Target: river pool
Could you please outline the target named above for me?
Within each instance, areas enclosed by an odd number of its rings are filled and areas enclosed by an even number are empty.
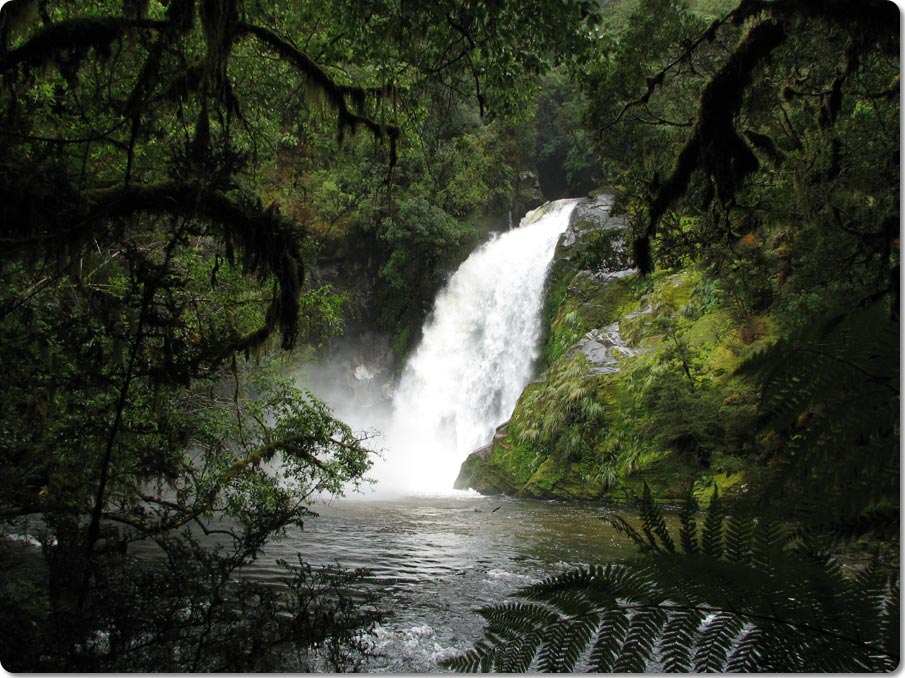
[[[628,555],[635,551],[605,520],[612,510],[598,505],[522,500],[463,493],[379,499],[356,498],[339,500],[316,508],[321,517],[305,521],[304,530],[294,529],[281,541],[268,547],[262,557],[245,574],[262,580],[283,575],[275,563],[278,558],[294,562],[298,553],[311,564],[338,564],[351,568],[369,568],[368,587],[379,596],[379,607],[388,614],[373,636],[373,647],[380,656],[367,661],[366,671],[403,672],[436,672],[438,660],[469,647],[481,637],[483,623],[476,609],[501,601],[518,588],[574,565],[605,562]]]

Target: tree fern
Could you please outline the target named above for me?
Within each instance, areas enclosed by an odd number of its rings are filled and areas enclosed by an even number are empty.
[[[718,559],[722,553],[722,536],[723,520],[722,509],[718,501],[718,488],[714,485],[713,493],[711,501],[706,513],[701,536],[701,551],[708,556],[714,559]]]
[[[591,651],[589,663],[592,669],[601,673],[613,671],[616,661],[620,655],[622,647],[629,629],[629,617],[627,612],[621,608],[615,606],[602,612],[601,623],[597,638]]]
[[[603,672],[640,672],[654,667],[669,672],[778,671],[884,671],[896,667],[899,660],[899,572],[872,568],[855,577],[846,576],[838,564],[777,523],[732,517],[723,521],[723,510],[716,493],[699,528],[693,505],[686,508],[681,517],[681,551],[668,533],[664,517],[647,490],[641,500],[641,530],[617,516],[612,524],[643,548],[642,556],[624,562],[572,569],[516,592],[523,602],[499,604],[481,611],[488,623],[484,639],[474,649],[442,663],[450,669],[473,671],[573,671],[580,668]]]
[[[787,540],[786,530],[777,520],[759,520],[752,537],[752,546],[751,563],[759,569],[766,572],[770,570],[772,560],[783,548]]]
[[[570,617],[561,620],[548,629],[548,636],[538,656],[538,669],[543,672],[569,672],[573,671],[578,660],[594,636],[599,622],[599,615],[592,614],[584,616]]]
[[[848,522],[870,530],[871,522],[860,517],[878,508],[896,507],[893,513],[898,517],[899,475],[899,382],[899,319],[890,313],[884,300],[865,308],[836,315],[800,328],[747,360],[739,369],[736,375],[757,381],[761,390],[761,428],[783,442],[769,461],[775,485],[764,489],[768,493],[789,495],[794,506],[806,501],[811,488],[820,488],[820,511],[808,511],[811,523]],[[898,519],[885,533],[897,534]]]
[[[692,493],[690,491],[680,514],[680,543],[684,552],[690,554],[697,553],[699,549],[697,542],[697,527],[695,517],[698,509],[698,505]]]
[[[667,613],[657,606],[640,608],[631,618],[627,635],[615,663],[614,671],[618,673],[635,672],[644,672],[648,660],[652,654],[659,635],[669,619]]]
[[[652,498],[649,487],[645,483],[644,490],[644,500],[641,506],[641,511],[645,534],[648,536],[648,540],[652,543],[660,542],[662,551],[671,553],[675,553],[675,546],[667,528],[663,513],[657,510]]]
[[[763,647],[763,630],[756,626],[752,626],[744,632],[735,644],[728,656],[725,671],[730,673],[743,672],[753,672],[763,665],[760,659],[760,652]]]
[[[751,544],[754,526],[753,518],[733,515],[727,519],[725,526],[725,554],[727,561],[739,563],[749,563],[751,558]]]
[[[714,615],[706,624],[703,631],[698,638],[694,655],[694,672],[721,672],[731,651],[733,644],[743,629],[744,621],[742,617],[729,611],[723,611]]]
[[[688,673],[691,669],[693,642],[706,616],[702,611],[694,609],[688,609],[676,613],[662,635],[660,649],[664,672],[675,672]]]

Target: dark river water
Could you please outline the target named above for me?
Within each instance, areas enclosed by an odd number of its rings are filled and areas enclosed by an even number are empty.
[[[280,542],[267,548],[265,555],[245,573],[256,578],[276,577],[281,573],[274,563],[278,558],[294,562],[298,553],[311,564],[339,564],[350,568],[367,567],[371,572],[366,584],[379,596],[379,607],[388,614],[372,638],[374,650],[381,656],[368,660],[364,670],[394,672],[436,672],[438,660],[470,647],[482,634],[482,619],[474,610],[503,600],[515,590],[573,565],[605,562],[631,554],[635,550],[604,520],[610,511],[603,506],[484,497],[464,492],[439,496],[418,496],[395,499],[343,499],[317,508],[321,517],[305,521],[304,531],[296,529]]]

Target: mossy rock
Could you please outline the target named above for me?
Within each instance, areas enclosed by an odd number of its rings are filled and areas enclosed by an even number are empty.
[[[718,495],[723,499],[730,500],[741,497],[748,490],[747,475],[743,470],[732,474],[723,473],[702,475],[694,485],[693,495],[701,506],[708,506],[713,495],[714,487],[717,487]]]
[[[604,484],[588,480],[582,473],[581,465],[575,462],[567,463],[559,463],[549,456],[521,489],[520,495],[528,497],[550,499],[590,500],[603,498],[609,488]]]
[[[611,277],[605,276],[594,276],[585,272],[578,272],[567,287],[567,294],[550,319],[543,354],[545,365],[549,367],[565,354],[590,330],[606,327],[620,319],[619,311],[635,294],[638,287],[637,276]]]
[[[644,483],[648,485],[655,500],[665,502],[680,501],[686,497],[688,488],[693,486],[702,470],[697,462],[682,458],[677,452],[665,451],[656,456],[656,458],[645,464],[641,464],[639,469],[622,477],[618,488],[613,493],[620,492],[625,495],[640,497],[643,492]]]
[[[502,494],[509,495],[516,494],[516,488],[506,470],[497,466],[486,458],[481,456],[480,452],[475,452],[470,455],[461,466],[459,474],[454,484],[455,489],[473,489],[481,494],[490,495]]]
[[[773,329],[767,319],[753,319],[746,338],[733,314],[714,301],[702,270],[660,271],[649,276],[597,274],[576,269],[574,261],[561,260],[548,299],[548,331],[544,354],[546,372],[524,390],[513,413],[511,431],[499,437],[480,456],[472,455],[463,467],[463,483],[480,491],[539,498],[621,501],[641,493],[646,482],[657,501],[680,502],[693,486],[700,501],[709,501],[708,489],[715,483],[727,497],[741,496],[755,479],[746,480],[745,464],[750,452],[749,430],[756,411],[756,392],[734,372],[744,359],[770,339]],[[620,337],[613,347],[626,349],[607,353],[606,366],[599,364],[607,336]],[[669,402],[678,403],[675,414],[700,411],[703,419],[674,416]]]

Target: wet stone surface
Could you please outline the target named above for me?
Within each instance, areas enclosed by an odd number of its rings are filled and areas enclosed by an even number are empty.
[[[627,347],[620,333],[618,323],[614,323],[603,328],[590,330],[576,345],[569,355],[583,354],[588,362],[587,373],[591,375],[610,373],[614,373],[619,371],[618,363],[620,356],[640,354],[641,350]]]

